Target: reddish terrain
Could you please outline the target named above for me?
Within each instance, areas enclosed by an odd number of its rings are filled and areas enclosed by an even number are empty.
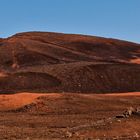
[[[140,140],[140,116],[139,112],[128,117],[119,117],[130,107],[137,108],[139,111],[140,103],[140,44],[114,39],[91,36],[68,34],[44,32],[30,32],[26,33],[20,33],[5,39],[0,39],[0,139],[7,140],[48,140],[53,139],[90,140]]]
[[[81,94],[69,93],[61,94],[63,93],[39,94],[25,93],[10,95],[1,95],[0,98],[0,139],[10,139],[8,140],[14,139],[23,140],[27,139],[32,140],[61,139],[65,140],[66,139],[77,140],[81,139],[84,140],[88,139],[109,140],[140,140],[140,116],[135,115],[128,118],[117,118],[114,116],[124,113],[125,110],[130,107],[140,107],[140,93],[136,93],[106,94]]]
[[[34,92],[61,92],[96,93],[129,92],[140,91],[140,85],[139,87],[140,79],[140,62],[140,44],[132,43],[130,42],[112,39],[90,36],[67,34],[58,33],[40,32],[30,32],[26,33],[20,33],[6,39],[1,39],[0,42],[0,93],[27,92],[25,91]]]

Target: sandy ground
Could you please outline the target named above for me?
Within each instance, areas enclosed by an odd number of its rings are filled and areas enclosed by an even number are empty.
[[[58,98],[62,96],[62,94],[56,93],[49,93],[45,94],[37,93],[31,93],[23,92],[25,93],[10,94],[10,95],[8,94],[4,94],[0,95],[0,110],[4,110],[15,109],[31,103],[35,101],[35,99],[41,96],[49,97],[54,98]],[[96,98],[107,97],[112,96],[116,97],[121,96],[140,96],[140,92],[135,92],[131,93],[126,93],[122,94],[122,93],[104,94],[81,94],[81,96],[83,96],[91,98]]]
[[[130,61],[131,63],[140,64],[140,59],[138,58],[136,59],[131,59]]]
[[[59,140],[63,140],[67,139],[76,140],[96,139],[101,140],[140,140],[140,116],[133,116],[129,118],[120,118],[116,119],[115,116],[122,114],[125,110],[131,106],[136,107],[140,107],[140,92],[134,92],[136,93],[108,94],[86,94],[64,93],[66,94],[52,93],[41,94],[35,93],[19,93],[10,95],[6,94],[0,95],[0,139],[4,140],[8,139],[9,140],[52,140],[56,139]]]
[[[9,94],[11,95],[7,94],[4,94],[0,95],[0,112],[1,110],[5,111],[3,110],[15,109],[31,103],[35,101],[35,99],[41,96],[45,96],[49,97],[51,96],[52,98],[56,98],[62,95],[55,93],[51,94],[47,94],[33,93],[18,93],[16,94]]]

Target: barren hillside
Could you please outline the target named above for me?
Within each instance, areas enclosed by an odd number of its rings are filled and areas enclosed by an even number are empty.
[[[140,45],[135,43],[113,39],[102,38],[100,37],[79,35],[69,34],[55,33],[45,32],[30,32],[26,33],[20,33],[6,39],[0,39],[0,93],[11,92],[22,92],[26,91],[33,92],[76,92],[81,93],[85,92],[90,93],[104,93],[121,92],[140,91],[140,64]]]

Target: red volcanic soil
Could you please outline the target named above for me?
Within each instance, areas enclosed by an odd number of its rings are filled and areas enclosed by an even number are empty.
[[[114,140],[112,139],[121,140],[139,140],[140,136],[140,115],[133,115],[127,118],[116,118],[116,115],[120,115],[124,113],[127,108],[131,107],[140,107],[140,94],[138,91],[137,93],[105,94],[87,94],[65,93],[66,94],[58,93],[44,94],[22,93],[10,95],[0,95],[0,139],[18,139],[22,140],[29,139],[45,140],[47,139],[51,140],[56,139],[64,140],[68,139],[72,140],[83,139],[97,139],[101,140],[105,139]]]
[[[0,95],[0,103],[1,101],[0,106],[0,111],[10,110],[11,109],[15,109],[19,107],[23,106],[27,104],[29,104],[33,102],[34,102],[35,99],[40,96],[41,96],[45,95],[43,94],[44,95],[40,94],[25,93],[22,93],[18,94],[14,94],[8,95],[6,94]]]
[[[92,99],[90,100],[95,99],[92,101],[96,100],[110,98],[127,98],[139,97],[140,95],[140,93],[139,92],[125,93],[121,93],[103,94],[81,94],[75,95],[75,93],[64,93],[66,94],[58,93],[46,93],[48,94],[40,93],[26,93],[27,92],[23,93],[10,94],[1,94],[0,97],[0,111],[16,110],[22,108],[24,109],[24,106],[29,105],[33,103],[37,104],[37,106],[40,102],[41,101],[42,103],[45,102],[49,104],[54,104],[54,106],[52,105],[48,105],[48,106],[50,110],[53,108],[57,108],[61,110],[60,104],[62,104],[61,106],[64,108],[66,108],[66,105],[67,103],[70,104],[69,101],[71,102],[71,106],[75,106],[75,110],[76,108],[77,107],[72,103],[77,101],[75,99],[75,98],[79,98],[79,100]],[[29,109],[28,107],[26,111],[31,111],[32,109],[32,105]],[[42,106],[47,106],[47,104],[42,104]],[[44,111],[48,113],[48,110]],[[37,109],[42,109],[41,107]],[[81,106],[76,106],[78,107],[80,107]],[[56,110],[53,112],[55,112]],[[58,104],[60,105],[57,105]]]
[[[0,39],[0,93],[32,92],[65,92],[88,93],[98,93],[129,92],[140,91],[140,85],[139,87],[140,79],[140,67],[139,63],[140,57],[140,44],[120,40],[91,36],[68,34],[57,33],[43,32],[28,32],[26,33],[20,33],[6,39]]]
[[[63,139],[76,140],[80,139],[117,140],[140,140],[140,114],[134,114],[128,117],[118,118],[115,116],[121,116],[127,108],[132,107],[139,110],[140,104],[140,44],[114,39],[91,36],[68,34],[44,32],[29,32],[27,33],[20,33],[5,39],[0,39],[0,139],[4,140],[9,139],[30,140],[34,139],[38,140]],[[92,94],[94,93],[101,93],[99,94]]]

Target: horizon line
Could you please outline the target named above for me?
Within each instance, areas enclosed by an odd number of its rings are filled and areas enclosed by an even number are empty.
[[[6,39],[11,37],[17,34],[26,33],[41,32],[48,33],[46,32],[51,33],[58,33],[63,34],[78,35],[88,36],[97,37],[109,39],[113,39],[123,41],[129,42],[133,43],[140,44],[140,41],[125,39],[126,38],[112,37],[106,36],[100,35],[102,36],[95,34],[81,33],[77,33],[73,32],[75,33],[70,32],[56,31],[52,31],[38,30],[31,30],[27,31],[22,31],[9,34],[8,35],[0,36],[0,39]]]

